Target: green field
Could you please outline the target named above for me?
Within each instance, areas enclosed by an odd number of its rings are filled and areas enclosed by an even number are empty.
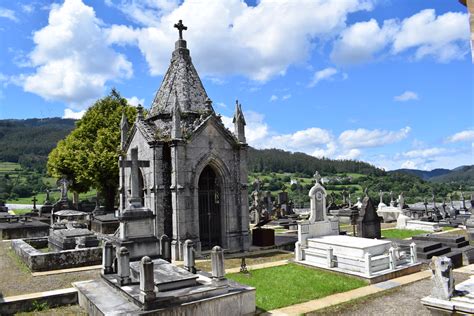
[[[4,182],[8,181],[13,186],[24,185],[30,183],[34,179],[39,179],[43,185],[43,187],[49,187],[50,189],[57,190],[56,185],[57,179],[43,176],[35,172],[22,169],[21,165],[17,163],[7,162],[0,162],[0,179],[4,179]],[[33,204],[32,199],[34,195],[31,195],[26,197],[10,198],[6,200],[6,203],[19,204]],[[37,192],[36,196],[37,200],[37,204],[43,204],[46,198],[46,192]],[[88,199],[96,196],[96,190],[91,190],[88,192],[80,195],[80,199]],[[50,192],[50,201],[54,202],[60,199],[60,192]],[[72,200],[72,192],[68,195]],[[0,191],[2,191],[3,186],[0,186]]]

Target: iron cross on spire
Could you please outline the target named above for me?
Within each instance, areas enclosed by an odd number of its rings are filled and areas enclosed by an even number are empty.
[[[183,25],[182,20],[179,20],[179,22],[175,24],[174,23],[174,27],[178,29],[179,33],[179,39],[182,40],[183,40],[182,34],[183,30],[187,30],[187,27]]]

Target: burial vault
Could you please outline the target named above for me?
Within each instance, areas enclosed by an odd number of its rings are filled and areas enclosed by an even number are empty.
[[[121,164],[120,175],[121,186],[120,213],[127,209],[132,194],[133,170],[138,174],[140,204],[154,214],[153,236],[160,237],[165,234],[172,239],[172,259],[181,259],[184,240],[191,239],[194,243],[198,252],[209,250],[214,246],[218,245],[229,251],[243,251],[249,249],[249,237],[247,181],[247,146],[245,136],[245,121],[241,106],[237,101],[233,120],[234,132],[229,131],[223,124],[220,116],[214,110],[197,72],[193,65],[186,41],[182,39],[182,31],[186,29],[181,22],[174,26],[179,30],[179,38],[176,42],[169,67],[146,115],[139,106],[137,120],[129,130],[125,120],[121,123],[123,160],[131,161],[132,153],[138,152],[137,168],[127,168],[125,163]]]

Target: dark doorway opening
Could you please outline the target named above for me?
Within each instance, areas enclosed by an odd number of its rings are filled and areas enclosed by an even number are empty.
[[[213,246],[221,244],[221,236],[220,201],[220,190],[216,175],[214,171],[210,166],[206,166],[201,173],[198,186],[199,204],[199,226],[201,246],[201,250],[210,250]]]

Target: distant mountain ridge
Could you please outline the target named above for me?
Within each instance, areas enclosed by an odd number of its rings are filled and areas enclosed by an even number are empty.
[[[439,183],[456,182],[460,184],[473,185],[474,183],[474,165],[470,165],[466,166],[460,166],[451,170],[449,169],[434,169],[430,171],[419,170],[415,169],[399,169],[388,172],[390,173],[400,173],[414,175],[424,180]]]
[[[402,173],[407,174],[414,175],[424,180],[428,180],[434,177],[436,177],[444,175],[449,173],[452,171],[449,169],[438,168],[430,171],[414,169],[400,169],[389,171],[389,173]]]

